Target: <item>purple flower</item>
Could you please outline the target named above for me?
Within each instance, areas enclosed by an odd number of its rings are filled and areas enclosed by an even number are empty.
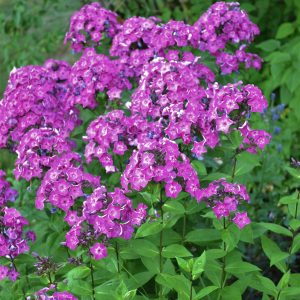
[[[178,194],[181,192],[182,188],[180,184],[174,181],[170,182],[172,183],[167,183],[165,186],[166,196],[172,198],[177,198]]]
[[[0,266],[0,280],[2,280],[7,277],[9,270],[9,268],[5,266],[1,265]]]
[[[96,261],[97,260],[104,258],[108,255],[107,250],[107,248],[103,245],[105,244],[95,243],[90,249],[90,251]]]
[[[234,218],[233,217],[233,222],[241,229],[247,225],[251,222],[247,215],[247,212],[237,212]]]
[[[218,202],[212,209],[218,219],[220,219],[222,217],[228,217],[230,212],[229,211],[229,210],[225,204],[221,202]]]

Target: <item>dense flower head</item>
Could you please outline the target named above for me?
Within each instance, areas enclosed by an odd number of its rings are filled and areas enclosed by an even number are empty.
[[[87,48],[80,59],[73,66],[70,73],[69,80],[72,87],[68,100],[69,105],[81,104],[84,108],[87,107],[92,109],[98,106],[95,97],[97,92],[106,92],[110,100],[121,97],[121,92],[125,89],[131,89],[131,84],[127,77],[122,64],[117,60],[111,60],[106,56],[101,54],[97,54],[93,48]]]
[[[84,5],[78,12],[74,13],[71,18],[70,27],[65,37],[65,43],[70,39],[72,43],[72,48],[77,52],[82,51],[83,48],[87,46],[98,45],[100,44],[104,34],[110,38],[114,37],[118,31],[120,26],[117,19],[117,14],[111,11],[103,8],[99,3],[95,2],[90,4]]]
[[[49,169],[46,173],[37,192],[36,203],[36,209],[43,209],[45,202],[50,202],[52,206],[57,207],[66,212],[68,212],[78,199],[85,196],[84,189],[90,187],[97,186],[99,183],[99,178],[88,173],[84,172],[80,155],[73,152],[69,152],[56,157],[51,164]]]
[[[75,211],[69,211],[66,216],[65,219],[71,227],[70,231],[66,234],[66,246],[72,250],[76,249],[78,245],[83,245],[87,246],[93,244],[90,249],[90,251],[94,258],[98,260],[107,256],[107,251],[105,243],[108,239],[119,237],[126,239],[130,239],[134,230],[134,226],[139,226],[146,217],[146,205],[139,203],[136,209],[133,208],[132,202],[121,189],[117,188],[112,192],[108,192],[104,186],[99,186],[94,190],[92,194],[87,197],[83,203],[83,208],[80,215]],[[95,242],[100,239],[101,239],[103,243]]]
[[[244,139],[242,144],[240,148],[245,150],[251,153],[257,153],[257,149],[259,149],[263,150],[268,143],[269,145],[269,143],[271,139],[271,135],[267,132],[263,130],[252,130],[249,126],[248,122],[245,122],[239,129]]]
[[[207,188],[199,189],[196,193],[196,197],[197,201],[205,201],[212,209],[216,217],[219,219],[223,217],[228,217],[234,214],[235,218],[231,219],[242,229],[242,221],[246,224],[250,223],[250,220],[246,218],[244,214],[240,218],[241,214],[239,211],[239,205],[243,204],[243,202],[249,202],[250,198],[246,190],[245,186],[240,184],[227,182],[224,178],[213,182],[209,184]]]
[[[58,130],[47,128],[41,128],[37,129],[33,128],[23,135],[18,146],[17,145],[16,152],[18,157],[15,163],[15,167],[14,174],[18,180],[21,177],[28,181],[35,177],[41,178],[43,174],[51,165],[56,156],[72,150],[75,145],[72,141],[59,134]]]
[[[67,133],[73,130],[80,123],[78,115],[78,110],[74,108],[70,108],[61,91],[58,92],[56,81],[51,77],[51,73],[45,68],[37,66],[28,66],[15,69],[11,72],[8,84],[4,94],[4,98],[0,103],[0,147],[6,147],[8,142],[11,140],[15,143],[22,137],[25,132],[34,127],[45,127],[54,128]]]
[[[195,27],[199,28],[200,34],[200,49],[205,51],[206,50],[213,54],[220,50],[224,49],[228,43],[238,44],[242,41],[249,43],[254,39],[254,36],[259,34],[259,29],[256,24],[252,23],[244,10],[241,10],[238,2],[217,2],[210,7],[199,19],[194,25]]]
[[[7,278],[12,281],[16,281],[19,275],[19,274],[13,266],[10,267],[6,266],[0,265],[0,280],[5,280],[3,279]]]
[[[61,292],[54,291],[58,289],[57,288],[56,284],[53,284],[53,283],[48,286],[50,287],[45,287],[41,289],[35,293],[35,299],[42,300],[48,299],[51,300],[76,300],[79,298],[77,298],[73,295],[67,291]],[[53,295],[49,295],[49,293],[51,294]]]
[[[15,197],[17,196],[17,192],[11,188],[9,183],[4,179],[5,173],[0,169],[0,257],[5,257],[12,260],[19,255],[29,250],[28,241],[35,241],[35,234],[31,231],[24,233],[24,226],[28,225],[28,221],[21,214],[18,210],[14,208],[10,208],[6,206],[7,201],[14,201]],[[0,280],[1,280],[7,277],[11,280],[15,281],[18,276],[18,274],[13,265],[9,267],[4,266],[0,266]]]
[[[8,258],[10,260],[12,260],[19,255],[29,250],[29,241],[34,241],[35,237],[34,234],[30,236],[26,235],[23,228],[26,225],[28,225],[28,221],[21,215],[19,211],[14,208],[2,207],[0,213],[0,256]],[[16,277],[18,277],[18,274],[12,265],[4,277],[8,276],[11,280],[15,281]]]
[[[100,116],[92,122],[87,129],[87,135],[83,139],[88,142],[85,149],[85,156],[88,163],[94,158],[98,159],[107,172],[114,172],[118,170],[113,161],[113,154],[116,155],[123,156],[127,150],[130,150],[142,147],[143,144],[152,141],[152,140],[161,136],[161,129],[158,123],[148,122],[142,117],[137,115],[133,115],[129,117],[121,110],[113,110],[107,114]]]
[[[213,148],[218,144],[220,133],[228,134],[231,130],[236,130],[243,125],[248,116],[252,112],[262,112],[267,106],[267,102],[259,88],[253,85],[247,85],[243,86],[241,82],[222,86],[217,83],[213,83],[214,77],[213,73],[206,67],[197,63],[197,59],[192,55],[186,55],[190,61],[174,61],[168,62],[163,59],[157,59],[146,65],[138,87],[132,95],[132,102],[130,108],[132,115],[140,115],[146,119],[160,124],[163,130],[161,136],[167,136],[170,140],[182,139],[185,144],[192,143],[193,147],[192,151],[195,155],[200,156],[207,151],[206,146]],[[205,83],[206,87],[200,85],[201,81]]]
[[[157,141],[154,140],[146,144],[138,150],[134,150],[127,165],[125,170],[122,175],[121,180],[122,187],[127,191],[129,184],[131,189],[139,191],[146,187],[146,186],[150,181],[159,182],[164,182],[167,195],[172,198],[176,198],[179,192],[183,189],[190,193],[193,197],[199,188],[199,182],[197,174],[191,165],[190,161],[186,155],[180,152],[178,145],[174,141],[164,138]]]
[[[136,76],[140,76],[143,71],[143,66],[152,60],[158,57],[166,57],[169,49],[175,46],[182,47],[190,45],[196,47],[199,39],[198,31],[192,26],[180,21],[170,20],[168,23],[164,24],[158,19],[154,17],[147,18],[137,17],[133,17],[126,20],[120,28],[119,33],[114,37],[110,51],[110,55],[120,57],[120,61]]]
[[[17,196],[18,196],[18,192],[10,187],[10,183],[5,179],[6,174],[4,171],[0,170],[0,207],[4,206],[8,201],[10,201],[14,202]]]
[[[69,75],[71,68],[71,67],[68,62],[60,60],[50,59],[49,59],[45,61],[43,66],[49,71],[51,78],[57,82],[58,83],[63,84],[68,82]]]
[[[139,50],[146,49],[150,46],[151,48],[151,41],[153,34],[153,29],[157,27],[157,23],[158,19],[153,17],[149,18],[137,17],[134,16],[125,20],[120,29],[113,39],[112,45],[109,53],[113,56],[117,56],[121,57],[124,56],[129,55],[132,50],[139,49]]]

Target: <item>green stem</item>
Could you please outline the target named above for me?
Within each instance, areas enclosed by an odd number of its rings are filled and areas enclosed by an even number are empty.
[[[120,265],[119,250],[119,246],[117,240],[115,244],[115,249],[117,261],[117,268],[119,274],[120,272]]]
[[[182,244],[184,244],[185,235],[186,231],[186,213],[184,213],[183,220],[182,236]]]
[[[193,298],[193,281],[191,277],[190,290],[189,300],[192,300]]]
[[[199,277],[199,278],[203,288],[205,288],[205,284],[202,278],[202,276]],[[211,300],[211,299],[210,295],[205,296],[210,300]]]
[[[97,299],[95,297],[95,289],[94,274],[94,269],[92,264],[92,260],[90,256],[90,262],[89,266],[91,275],[92,285],[92,294],[93,300]]]
[[[300,191],[298,191],[297,199],[299,200],[297,201],[296,205],[294,218],[297,219],[298,213],[298,208],[300,197]]]
[[[236,168],[237,162],[237,157],[236,157],[238,153],[238,152],[236,149],[233,159],[233,167],[231,177],[231,182],[233,182],[235,177]]]
[[[163,271],[163,258],[162,254],[163,246],[163,227],[162,230],[160,232],[160,236],[159,253],[159,268],[161,274]],[[162,191],[162,187],[160,190],[160,221],[163,226],[163,216],[164,218],[163,206]],[[160,285],[159,298],[162,299],[163,293],[163,289],[162,285]]]

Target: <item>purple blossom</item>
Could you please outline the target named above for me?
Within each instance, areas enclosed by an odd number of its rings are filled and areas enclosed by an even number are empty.
[[[107,249],[104,244],[96,243],[90,249],[90,251],[96,261],[97,260],[104,258],[108,255],[107,250]]]
[[[233,217],[233,222],[241,229],[247,225],[251,222],[247,215],[247,212],[237,212],[234,218]]]

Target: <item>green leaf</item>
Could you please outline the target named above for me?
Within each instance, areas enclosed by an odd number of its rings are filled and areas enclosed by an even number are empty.
[[[285,204],[283,205],[293,204],[297,203],[299,201],[297,197],[297,193],[294,193],[294,194],[287,196],[282,197],[279,201],[279,204]]]
[[[87,281],[79,280],[72,280],[68,282],[68,286],[70,290],[74,294],[79,296],[92,295],[92,289],[91,285]]]
[[[241,134],[238,130],[234,130],[228,135],[230,136],[228,136],[231,143],[233,147],[233,149],[235,149],[239,147],[242,142],[243,138],[241,135]]]
[[[290,271],[289,271],[284,274],[283,275],[279,282],[277,286],[279,290],[281,290],[288,286],[290,278]]]
[[[158,274],[159,272],[159,260],[157,259],[153,259],[153,257],[149,257],[141,256],[141,260],[144,265],[147,269],[149,271],[154,274]]]
[[[293,219],[289,222],[289,226],[295,231],[300,228],[300,220],[298,219]]]
[[[300,179],[300,170],[294,168],[288,167],[286,167],[286,169],[290,175],[291,175],[297,179]]]
[[[197,229],[192,231],[191,231],[186,235],[185,240],[186,242],[197,243],[204,243],[206,242],[217,241],[221,239],[221,232],[215,229]]]
[[[66,274],[66,277],[69,279],[67,280],[77,279],[81,279],[85,278],[90,275],[90,269],[86,266],[81,265],[83,266],[79,266],[75,268],[74,268]]]
[[[185,271],[189,273],[191,272],[191,267],[189,263],[190,262],[182,258],[178,257],[176,257],[177,262],[180,268]]]
[[[131,240],[130,242],[130,246],[132,250],[132,251],[141,256],[150,257],[154,257],[158,255],[159,253],[158,247],[148,240],[144,239],[138,239],[134,240]]]
[[[293,233],[286,228],[277,224],[271,223],[267,223],[261,222],[260,225],[261,226],[275,233],[287,236],[292,237]]]
[[[185,211],[185,209],[184,207],[179,201],[175,200],[169,200],[163,205],[163,209],[165,212],[169,212],[178,215],[183,215]]]
[[[193,264],[192,275],[193,280],[195,280],[204,270],[206,262],[206,252],[204,251],[201,255],[201,256],[196,259],[195,260]]]
[[[199,176],[207,175],[206,167],[205,166],[201,161],[197,160],[193,160],[192,163],[192,165],[195,170]]]
[[[154,221],[156,222],[150,222],[142,224],[138,229],[136,233],[135,238],[138,238],[147,236],[154,235],[160,232],[163,228],[163,224],[162,224],[158,221]]]
[[[224,257],[227,253],[227,252],[221,249],[209,249],[207,250],[206,251],[206,257],[210,259],[216,259]]]
[[[253,276],[249,278],[248,283],[249,286],[257,290],[267,294],[269,295],[276,296],[277,294],[277,289],[273,281],[266,277],[259,275],[251,275]]]
[[[262,247],[266,255],[270,260],[270,266],[272,266],[286,259],[289,255],[289,253],[284,252],[278,247],[276,243],[265,236],[263,236],[261,237]]]
[[[242,300],[240,289],[234,286],[227,286],[223,288],[222,293],[222,299],[225,300]]]
[[[281,294],[285,296],[294,297],[298,297],[296,298],[291,298],[294,299],[298,299],[300,294],[300,287],[286,287],[286,288],[282,290]]]
[[[237,158],[235,173],[235,176],[239,176],[245,174],[249,172],[255,167],[260,165],[259,161],[260,159],[261,158],[257,155],[252,154],[248,152],[243,152],[239,154],[238,153]]]
[[[196,300],[201,299],[208,295],[214,291],[218,289],[218,287],[216,286],[207,286],[200,290],[199,294],[198,292],[195,298],[192,298]]]
[[[213,172],[215,173],[211,173],[207,176],[202,179],[202,181],[212,181],[217,180],[222,178],[229,179],[231,176],[225,173],[217,172]]]
[[[253,234],[252,223],[250,225],[246,226],[242,229],[239,231],[241,231],[240,234],[240,241],[242,241],[248,243],[254,243],[254,238]]]
[[[190,285],[190,284],[189,280],[182,275],[174,275],[162,273],[158,274],[156,278],[156,282],[166,287],[176,290],[178,294],[181,294],[187,297],[189,297]],[[190,298],[185,298],[185,299],[189,299]]]
[[[228,228],[222,231],[222,238],[225,243],[226,243],[227,247],[227,251],[230,251],[234,249],[237,245],[240,239],[241,230],[234,224],[230,224]]]
[[[292,254],[297,253],[300,248],[300,234],[298,234],[294,239],[292,244],[291,253]]]
[[[240,275],[244,273],[259,271],[261,270],[256,266],[247,262],[239,261],[236,261],[228,263],[225,268],[226,272],[227,272],[234,275]]]
[[[137,273],[125,280],[126,287],[130,290],[139,288],[140,287],[144,285],[151,280],[151,279],[154,275],[153,272],[151,272],[145,271],[147,272],[143,272]]]
[[[155,197],[152,193],[146,192],[140,192],[140,193],[148,205],[151,205],[156,202],[160,202],[159,201],[158,197]]]
[[[271,52],[279,48],[280,46],[280,41],[272,39],[265,41],[255,46],[258,48],[263,50],[267,52]]]
[[[276,35],[276,39],[281,39],[285,38],[294,33],[295,28],[293,24],[289,22],[287,22],[282,24],[281,24],[278,29]]]
[[[163,257],[169,258],[182,257],[189,257],[193,255],[183,246],[178,244],[174,244],[163,248],[162,253]]]
[[[122,294],[123,298],[122,299],[126,300],[130,300],[134,299],[134,298],[136,295],[137,290],[131,290],[127,292],[123,295]]]

